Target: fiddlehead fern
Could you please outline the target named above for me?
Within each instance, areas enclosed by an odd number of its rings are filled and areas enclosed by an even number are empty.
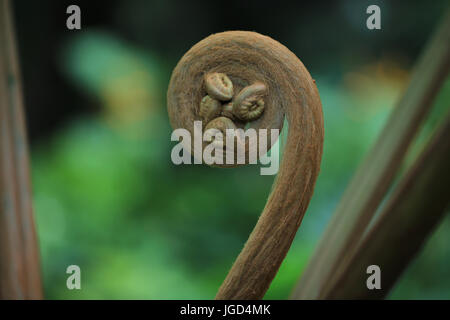
[[[259,129],[281,129],[286,116],[289,126],[288,136],[280,169],[273,190],[259,219],[247,242],[232,267],[217,294],[216,299],[258,299],[263,297],[287,252],[299,227],[312,195],[321,160],[324,134],[322,108],[317,88],[309,73],[298,58],[284,46],[272,39],[254,32],[234,31],[211,35],[193,46],[182,58],[174,70],[170,82],[167,95],[168,111],[172,127],[188,129],[193,134],[195,120],[202,120],[197,111],[201,102],[207,93],[205,86],[205,75],[216,73],[226,75],[232,82],[234,95],[239,94],[244,88],[254,85],[253,89],[258,93],[264,91],[263,103],[264,107],[263,112],[256,111],[260,117],[250,123],[252,128]],[[247,107],[257,110],[262,104],[258,97],[254,99],[245,90],[237,102],[245,102]],[[226,105],[224,113],[234,111],[235,103]],[[230,85],[225,77],[214,81],[224,80],[226,86]],[[246,112],[240,112],[241,116],[245,117]],[[271,146],[276,141],[270,141]]]

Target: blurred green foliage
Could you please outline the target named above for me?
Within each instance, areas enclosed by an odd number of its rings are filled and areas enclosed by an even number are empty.
[[[171,130],[165,108],[165,92],[173,63],[168,63],[161,52],[142,49],[129,43],[116,34],[99,29],[91,29],[70,38],[61,51],[60,68],[72,85],[93,99],[99,106],[99,113],[77,117],[49,138],[36,143],[32,150],[34,200],[42,257],[46,298],[58,299],[211,299],[247,238],[264,206],[275,177],[260,176],[258,166],[230,169],[220,169],[199,165],[176,166],[171,163],[170,152],[175,143],[170,141]],[[407,64],[402,57],[387,54],[364,64],[356,65],[336,64],[336,69],[310,70],[317,82],[323,105],[325,121],[325,141],[323,161],[314,196],[294,243],[266,297],[270,299],[283,299],[288,297],[356,167],[371,146],[408,80]],[[450,222],[448,217],[427,244],[423,252],[407,271],[392,294],[391,298],[450,298]],[[82,290],[69,291],[66,287],[66,267],[72,264],[80,265],[82,273]],[[439,110],[448,110],[450,87],[448,80],[435,106]],[[422,135],[412,152],[419,152],[439,117],[434,116]]]

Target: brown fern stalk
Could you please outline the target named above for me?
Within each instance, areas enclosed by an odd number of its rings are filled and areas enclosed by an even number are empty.
[[[353,255],[345,261],[341,270],[337,270],[333,279],[324,290],[320,298],[327,299],[363,299],[382,298],[386,296],[403,271],[414,257],[430,234],[445,215],[450,202],[450,171],[448,167],[450,160],[450,117],[447,117],[442,126],[433,137],[427,147],[401,181],[374,224],[357,247]],[[366,268],[373,263],[381,268],[382,290],[368,290],[366,284],[367,275]]]
[[[355,250],[356,246],[361,240],[376,211],[387,192],[400,166],[409,146],[419,129],[432,105],[433,100],[448,75],[450,66],[450,10],[444,18],[442,23],[432,38],[413,72],[409,86],[391,115],[376,143],[354,176],[324,233],[315,252],[292,295],[293,299],[315,299],[323,296],[323,291],[327,284],[333,281],[334,274]]]
[[[35,230],[32,207],[29,165],[20,74],[15,42],[11,10],[9,0],[0,0],[0,157],[0,280],[0,299],[42,299],[42,293],[40,275],[39,254]]]
[[[322,108],[317,88],[308,71],[294,54],[278,42],[268,37],[253,32],[233,31],[212,35],[199,42],[184,55],[173,72],[167,95],[169,115],[173,129],[184,128],[192,132],[194,120],[201,120],[196,111],[205,93],[204,76],[209,73],[219,73],[228,75],[234,85],[236,93],[244,87],[253,84],[261,89],[263,83],[267,91],[264,97],[264,111],[255,123],[254,129],[281,129],[285,116],[289,125],[289,130],[282,163],[271,194],[261,215],[247,242],[232,267],[216,295],[216,299],[259,299],[263,297],[288,251],[310,201],[320,165],[324,134]]]

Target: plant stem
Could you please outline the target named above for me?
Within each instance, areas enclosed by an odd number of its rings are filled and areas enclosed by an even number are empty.
[[[398,278],[421,247],[429,235],[444,216],[449,204],[450,174],[448,167],[450,160],[450,117],[448,117],[431,140],[426,149],[401,181],[374,225],[359,244],[353,255],[344,263],[341,271],[336,272],[332,282],[325,289],[321,299],[357,299],[380,298],[385,297]],[[368,290],[366,286],[367,273],[365,268],[373,263],[379,266],[381,270],[382,290]]]
[[[293,293],[292,298],[297,299],[315,299],[320,297],[324,288],[333,278],[335,271],[339,266],[354,251],[355,245],[361,240],[366,229],[389,188],[410,144],[424,120],[427,113],[431,108],[433,100],[442,84],[448,74],[450,65],[450,11],[448,11],[441,26],[433,37],[414,71],[409,85],[403,97],[395,108],[375,145],[355,175],[347,189],[312,258]]]
[[[21,83],[10,5],[8,0],[0,0],[0,157],[0,195],[1,199],[0,210],[0,298],[15,299],[42,299],[40,273],[39,254],[32,211],[32,207],[28,151],[27,146]]]
[[[233,75],[235,83],[255,84],[260,81],[267,87],[267,94],[264,98],[264,113],[252,129],[281,129],[285,118],[289,125],[287,140],[280,169],[265,207],[248,239],[217,292],[216,299],[261,299],[269,287],[289,249],[309,204],[320,167],[324,135],[322,108],[318,90],[308,71],[297,57],[283,45],[269,37],[254,32],[240,31],[232,31],[211,35],[195,45],[183,56],[172,74],[167,96],[168,112],[172,127],[193,130],[193,121],[197,116],[195,111],[205,94],[202,88],[202,78],[205,74],[216,72]],[[250,142],[245,151],[248,160]],[[276,139],[271,138],[268,145],[272,146]]]

